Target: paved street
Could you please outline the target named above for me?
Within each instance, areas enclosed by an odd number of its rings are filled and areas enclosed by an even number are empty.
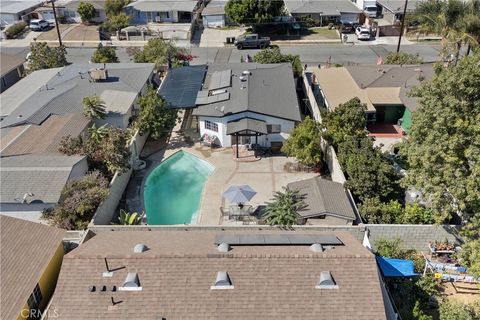
[[[290,54],[299,54],[303,63],[309,65],[325,64],[327,60],[331,57],[331,63],[352,64],[375,64],[378,56],[385,56],[388,52],[397,50],[395,45],[380,45],[372,46],[368,45],[336,44],[326,44],[312,45],[299,45],[281,46],[282,52]],[[253,55],[260,50],[238,50],[234,48],[230,50],[225,50],[228,48],[207,48],[197,47],[190,50],[195,57],[193,64],[213,63],[216,57],[221,57],[221,61],[226,62],[240,62],[242,56]],[[437,60],[440,46],[436,44],[418,44],[414,45],[402,46],[402,51],[414,54],[419,54],[425,62],[432,62]],[[68,57],[68,61],[74,63],[88,63],[95,48],[88,48],[76,47],[74,48],[67,48]],[[27,47],[7,47],[0,49],[4,52],[14,54],[26,55],[29,51]],[[117,48],[117,54],[121,62],[131,62],[133,58],[127,54],[127,48]],[[218,54],[220,49],[224,51]]]

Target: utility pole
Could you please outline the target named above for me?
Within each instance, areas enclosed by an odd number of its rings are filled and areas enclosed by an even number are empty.
[[[52,5],[53,12],[55,23],[55,25],[57,33],[59,44],[61,46],[63,46],[61,38],[61,36],[58,23],[57,15],[56,11],[55,4],[54,5],[55,0],[51,0],[46,2],[48,5],[49,1]]]
[[[396,52],[398,53],[400,50],[401,39],[403,34],[405,21],[406,14],[407,8],[408,0],[405,0],[405,4],[402,18],[401,25],[400,35],[399,36],[397,48]]]

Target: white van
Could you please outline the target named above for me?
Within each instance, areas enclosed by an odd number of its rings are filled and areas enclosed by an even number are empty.
[[[368,17],[375,18],[377,17],[377,6],[375,5],[369,5],[365,7],[364,10],[365,13]]]

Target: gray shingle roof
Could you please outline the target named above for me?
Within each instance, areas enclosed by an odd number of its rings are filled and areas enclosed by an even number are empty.
[[[225,8],[227,1],[215,0],[211,0],[207,5],[202,11],[202,16],[207,15],[220,15],[225,14]]]
[[[286,186],[290,189],[297,190],[302,194],[305,195],[304,203],[308,206],[297,213],[304,218],[311,218],[323,215],[327,215],[353,221],[357,219],[352,204],[350,197],[342,184],[317,177],[290,183]]]
[[[1,157],[1,163],[0,174],[1,178],[0,187],[0,203],[20,203],[25,193],[33,193],[34,195],[29,201],[40,201],[44,203],[56,203],[60,200],[61,191],[67,182],[74,165],[86,158],[82,156],[45,155],[17,155],[19,156]]]
[[[127,7],[132,7],[139,11],[150,12],[157,11],[161,12],[170,11],[180,11],[193,12],[194,9],[198,2],[197,0],[182,0],[178,1],[162,0],[138,0],[140,1],[135,1],[129,4]]]
[[[300,112],[297,99],[291,64],[287,63],[275,64],[232,63],[230,64],[216,64],[209,66],[207,74],[203,88],[208,88],[211,77],[214,72],[232,69],[232,85],[226,89],[229,94],[229,100],[198,106],[193,112],[194,115],[221,117],[232,114],[248,111],[296,121],[301,121]],[[240,81],[238,76],[241,76],[243,71],[251,71],[247,81]]]
[[[342,13],[361,13],[361,10],[354,5],[351,1],[347,0],[286,0],[284,1],[286,9],[292,14],[305,14],[318,13],[324,16],[338,16]]]
[[[196,106],[196,100],[198,91],[201,90],[202,84],[204,80],[206,71],[206,67],[204,64],[199,66],[187,66],[170,69],[163,80],[158,92],[160,96],[162,96],[172,108],[191,108]]]
[[[40,124],[51,114],[81,113],[83,109],[81,101],[84,97],[96,94],[100,96],[104,90],[116,90],[138,94],[150,77],[154,68],[154,64],[129,64],[118,63],[107,65],[108,77],[106,81],[92,82],[87,72],[94,68],[101,68],[104,64],[74,64],[45,72],[35,72],[17,83],[1,95],[2,103],[7,99],[9,108],[7,115],[0,123],[0,127],[4,127],[26,123]],[[32,88],[28,86],[32,83],[38,83]],[[25,93],[29,93],[26,97]]]
[[[55,228],[2,215],[0,215],[0,250],[1,254],[0,283],[0,319],[17,319],[21,311],[46,268],[51,259],[62,244],[62,240],[66,233],[65,230]]]
[[[18,55],[13,55],[0,52],[0,72],[2,77],[6,74],[13,70],[17,68],[25,62],[24,58]]]
[[[393,13],[401,13],[403,14],[404,7],[405,5],[405,1],[399,0],[380,0],[376,2],[389,11]],[[407,12],[410,12],[415,10],[416,6],[420,1],[414,0],[409,0],[407,4]]]
[[[267,127],[265,122],[259,120],[247,118],[243,118],[241,119],[233,122],[229,122],[227,125],[227,129],[226,134],[228,135],[242,131],[248,130],[263,134],[267,134]]]
[[[0,9],[1,13],[6,13],[15,14],[20,13],[24,11],[28,11],[29,9],[34,8],[41,5],[44,2],[40,0],[25,1],[21,1],[17,0],[17,1],[2,0],[1,2],[0,0]]]
[[[219,228],[207,230],[199,228],[198,230],[176,231],[165,229],[158,232],[127,231],[101,232],[65,256],[57,286],[50,309],[58,311],[59,319],[158,319],[162,317],[170,319],[296,319],[375,320],[386,319],[376,263],[373,255],[349,234],[334,233],[346,245],[320,253],[311,252],[308,245],[232,246],[232,250],[227,253],[220,253],[214,243],[216,236],[220,234],[258,234],[283,233],[272,231],[223,231]],[[137,272],[142,291],[111,291],[112,286],[121,286],[128,272]],[[339,289],[325,290],[315,289],[322,271],[331,271]],[[234,289],[226,290],[211,290],[218,271],[227,271]],[[102,277],[105,267],[105,256],[111,269],[119,268],[110,278]],[[146,244],[149,250],[142,253],[133,253],[134,246],[140,243]],[[102,285],[107,285],[108,292],[99,291]],[[94,284],[98,290],[91,292],[87,289]],[[111,297],[117,302],[122,302],[112,306]],[[294,232],[301,235],[303,230]]]

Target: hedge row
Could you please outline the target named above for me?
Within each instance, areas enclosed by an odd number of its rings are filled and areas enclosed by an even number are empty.
[[[26,23],[22,21],[14,24],[5,30],[5,34],[8,40],[16,37],[16,35],[17,35],[23,32],[27,26],[27,23]]]

